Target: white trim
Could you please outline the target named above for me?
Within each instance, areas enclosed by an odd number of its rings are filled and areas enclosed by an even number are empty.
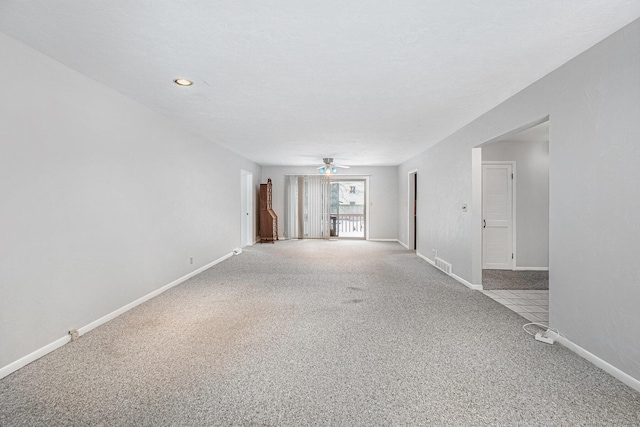
[[[512,252],[513,256],[512,263],[512,270],[517,264],[517,241],[516,237],[517,231],[517,222],[516,218],[517,208],[517,180],[516,161],[512,161],[512,172],[513,176],[512,181]]]
[[[373,239],[369,239],[369,241],[386,242],[398,242],[398,240],[397,239],[381,238],[383,239],[375,238]]]
[[[216,260],[204,266],[199,268],[188,274],[114,311],[78,329],[79,336],[83,335],[95,328],[111,320],[129,310],[164,292],[196,275],[233,256],[233,251]],[[0,379],[1,379],[54,350],[64,345],[70,341],[70,336],[67,335],[15,361],[4,367],[0,368]]]
[[[620,381],[637,391],[640,392],[640,380],[636,379],[617,368],[581,347],[571,341],[565,337],[554,332],[549,329],[547,331],[547,336],[551,337],[564,346],[577,354]]]
[[[435,267],[435,263],[425,256],[420,253],[416,251],[416,255],[430,264]]]
[[[30,363],[68,343],[71,337],[67,335],[21,358],[1,368],[0,369],[0,379],[5,377],[25,366]]]
[[[428,258],[420,253],[421,252],[416,251],[416,255],[417,255],[424,260],[435,267],[436,265],[436,263],[432,261]]]
[[[549,271],[549,267],[515,267],[514,266],[513,271]]]
[[[241,186],[245,185],[245,200],[241,200],[241,227],[245,228],[245,241],[241,241],[240,248],[253,245],[252,240],[252,234],[255,234],[254,230],[255,226],[255,213],[254,204],[256,193],[253,183],[253,173],[247,170],[241,169]],[[246,201],[246,212],[242,212],[242,204]],[[241,188],[241,198],[243,192]]]
[[[369,238],[370,232],[370,204],[371,206],[370,197],[370,183],[369,181],[370,175],[356,174],[352,175],[344,174],[339,175],[330,175],[330,182],[351,181],[365,181],[365,218],[365,234],[364,239],[365,241],[374,240]],[[338,239],[346,239],[361,240],[363,239],[358,237],[352,238],[340,238],[338,235]],[[343,179],[343,177],[348,177],[347,179]]]
[[[458,276],[452,273],[452,274],[448,275],[460,283],[473,290],[481,290],[483,289],[482,285],[473,284]],[[425,256],[421,254],[416,251],[416,255],[430,264],[435,267],[435,263]]]
[[[472,270],[471,280],[482,283],[483,244],[483,219],[482,214],[483,210],[482,203],[482,148],[475,147],[471,149],[472,173],[472,200],[471,215],[472,227],[471,231],[472,249],[472,260],[471,264]]]
[[[369,176],[364,176],[365,184],[365,240],[369,240],[370,232],[370,208],[371,204],[370,199],[370,189]]]
[[[451,276],[453,278],[464,285],[473,290],[483,290],[483,286],[480,284],[473,284],[458,276],[452,273]]]
[[[417,250],[417,237],[415,237],[416,244],[416,248],[410,248],[411,240],[411,234],[412,214],[413,213],[411,195],[411,175],[416,174],[417,176],[418,169],[415,169],[408,172],[408,187],[407,196],[408,194],[407,200],[408,211],[407,234],[407,249],[413,250]],[[414,235],[417,229],[414,229]],[[417,214],[417,206],[416,208],[416,216]],[[416,199],[417,201],[417,194]]]
[[[408,250],[411,250],[408,245],[407,245],[403,242],[399,240],[397,240],[398,243]]]

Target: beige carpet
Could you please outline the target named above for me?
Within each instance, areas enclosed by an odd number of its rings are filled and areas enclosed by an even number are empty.
[[[640,426],[640,395],[560,345],[539,344],[521,330],[526,320],[479,292],[465,288],[397,244],[356,241],[290,241],[255,246],[113,320],[0,381],[0,426],[137,426],[252,425],[258,426],[351,425],[615,425]]]

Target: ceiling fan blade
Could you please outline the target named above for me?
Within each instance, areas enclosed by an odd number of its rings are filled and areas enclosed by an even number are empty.
[[[340,168],[346,168],[346,169],[350,168],[350,166],[340,165],[333,165],[333,167]]]

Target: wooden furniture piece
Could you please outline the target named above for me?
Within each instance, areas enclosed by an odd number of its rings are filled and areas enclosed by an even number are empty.
[[[260,242],[271,241],[273,244],[278,238],[278,218],[272,208],[272,182],[269,177],[267,184],[260,184]]]

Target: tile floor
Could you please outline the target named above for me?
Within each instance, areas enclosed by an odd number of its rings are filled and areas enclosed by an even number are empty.
[[[532,322],[548,323],[549,290],[488,290],[481,292]]]

